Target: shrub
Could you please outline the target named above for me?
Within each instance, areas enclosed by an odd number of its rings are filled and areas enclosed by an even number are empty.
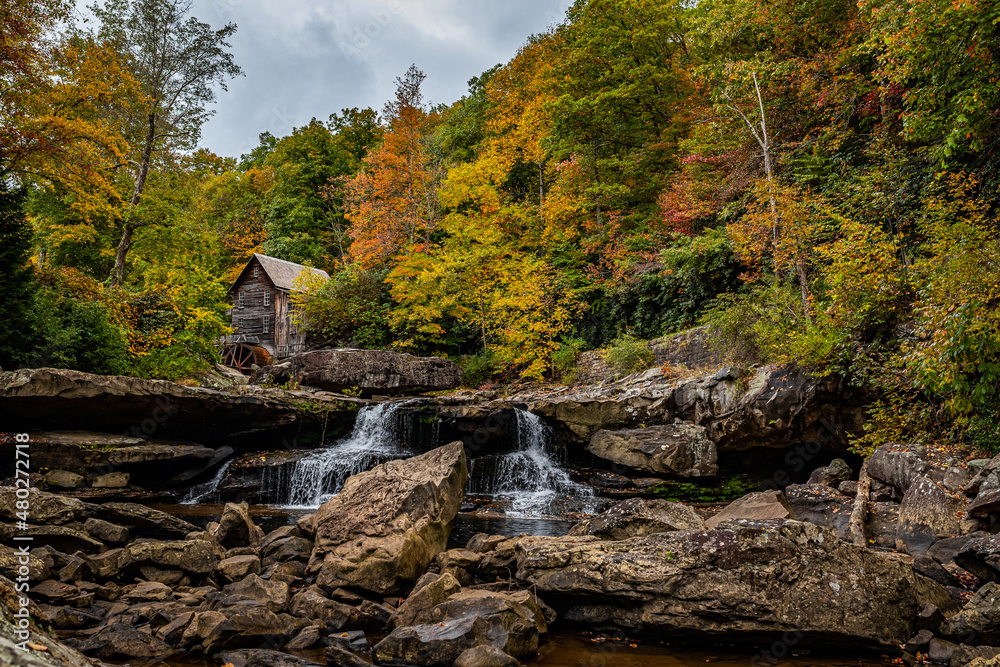
[[[498,372],[496,361],[491,353],[487,352],[479,354],[460,356],[455,363],[463,370],[462,385],[469,388],[477,388],[482,384],[494,378]]]
[[[654,355],[647,343],[636,338],[630,334],[625,334],[615,339],[612,346],[604,352],[603,358],[615,371],[620,376],[632,374],[650,368],[654,362]]]
[[[577,364],[580,354],[587,346],[586,341],[578,338],[569,338],[560,343],[559,348],[552,353],[553,379],[559,380],[566,384],[570,384],[575,380],[577,373]]]

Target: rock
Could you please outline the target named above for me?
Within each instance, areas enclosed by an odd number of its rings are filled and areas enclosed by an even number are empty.
[[[126,488],[129,483],[130,477],[128,473],[118,471],[114,471],[95,477],[91,482],[92,488],[104,488],[115,489]]]
[[[809,522],[830,529],[843,539],[849,538],[849,524],[854,505],[854,498],[845,496],[829,486],[810,483],[805,485],[790,485],[785,488],[785,496],[796,520]]]
[[[716,515],[710,518],[704,523],[710,531],[724,521],[732,519],[795,519],[795,515],[781,491],[763,491],[749,494],[731,503]]]
[[[522,595],[472,590],[455,594],[431,611],[429,623],[397,628],[374,647],[373,657],[378,664],[450,665],[467,649],[482,645],[492,646],[518,658],[534,655],[538,648],[539,632],[546,629],[545,621],[537,607],[533,609],[527,604],[532,595],[524,590]]]
[[[813,470],[806,484],[815,485],[821,485],[836,488],[842,483],[849,481],[853,473],[848,464],[842,459],[837,458],[833,460],[829,465]]]
[[[940,626],[945,620],[944,615],[936,605],[927,603],[920,610],[917,617],[916,626],[916,630],[927,630],[934,633],[938,632]]]
[[[326,649],[326,659],[328,667],[369,667],[370,663],[363,660],[347,650],[338,646],[328,646]]]
[[[232,503],[226,503],[217,529],[214,534],[219,543],[225,547],[240,547],[249,546],[258,542],[264,537],[263,531],[255,525],[249,514],[249,504],[244,501],[238,504]]]
[[[984,535],[971,540],[954,555],[954,561],[957,565],[985,581],[1000,582],[1000,535]]]
[[[94,575],[102,579],[111,579],[117,577],[119,573],[119,560],[124,550],[121,548],[117,548],[90,557],[90,564]]]
[[[285,645],[285,650],[294,651],[300,651],[310,649],[320,644],[322,640],[321,631],[322,625],[310,625],[302,630],[297,636]]]
[[[391,461],[348,479],[340,493],[322,506],[316,514],[316,545],[312,561],[322,563],[317,582],[326,587],[351,586],[383,594],[396,593],[404,583],[415,581],[439,552],[444,550],[451,524],[461,504],[468,475],[462,442],[456,442],[409,459]]]
[[[544,596],[549,593],[572,601],[566,619],[602,626],[613,624],[629,632],[642,631],[660,637],[704,632],[714,636],[723,634],[735,641],[742,635],[749,639],[769,632],[799,632],[842,644],[875,647],[897,647],[912,636],[912,623],[922,605],[932,602],[950,614],[958,605],[943,587],[915,573],[909,565],[889,556],[844,542],[827,530],[808,523],[785,520],[749,521],[730,521],[708,532],[678,531],[620,541],[574,544],[563,538],[536,538],[518,543],[517,578]]]
[[[200,646],[207,653],[212,653],[236,634],[236,630],[225,614],[217,611],[205,611],[194,613],[188,625],[183,631],[180,644],[186,646]]]
[[[716,446],[708,437],[704,427],[691,424],[671,424],[640,429],[632,429],[615,431],[601,430],[592,437],[588,449],[597,456],[621,465],[650,472],[688,477],[712,476],[718,472]]]
[[[311,539],[314,538],[316,533],[315,514],[300,516],[296,523],[296,526],[303,535]]]
[[[295,536],[290,536],[273,542],[262,549],[263,565],[268,566],[274,563],[292,560],[309,561],[314,548],[314,542],[306,538]]]
[[[197,526],[165,512],[134,503],[116,502],[110,502],[86,507],[88,514],[95,518],[130,528],[133,537],[140,536],[163,539],[180,538],[200,530]]]
[[[0,665],[7,667],[94,667],[92,661],[74,649],[67,646],[50,635],[39,632],[29,627],[26,635],[19,636],[15,627],[6,614],[0,612]],[[17,646],[26,640],[45,649],[26,651]],[[0,582],[0,591],[13,593],[13,582]],[[37,613],[31,613],[33,618],[38,618]],[[16,613],[17,610],[12,608],[9,613]]]
[[[928,653],[928,657],[932,663],[945,665],[949,665],[954,654],[958,646],[950,642],[939,639],[934,639],[929,642]]]
[[[103,627],[87,639],[82,648],[83,653],[106,660],[154,659],[166,660],[180,652],[152,634],[132,625],[123,623],[113,623]]]
[[[447,598],[461,590],[461,584],[449,573],[439,575],[429,573],[420,580],[412,593],[400,605],[389,619],[387,624],[390,629],[416,624],[419,617],[428,615],[435,606],[444,602]]]
[[[293,615],[315,621],[321,621],[335,630],[340,630],[355,613],[354,608],[348,605],[329,599],[319,586],[313,585],[304,590],[297,592],[291,599],[289,607]]]
[[[928,649],[930,641],[934,638],[934,633],[929,630],[924,629],[919,631],[916,635],[906,642],[904,649],[907,652],[915,655],[918,653],[926,653]]]
[[[0,576],[15,580],[21,575],[20,569],[23,565],[23,556],[13,548],[0,544]],[[50,569],[46,562],[34,554],[28,554],[28,582],[35,583],[48,579],[51,575]]]
[[[924,555],[919,555],[914,558],[912,565],[914,570],[944,586],[959,587],[961,582],[954,576],[939,563],[931,557]]]
[[[950,663],[950,667],[987,667],[1000,665],[1000,647],[988,646],[969,646],[962,643],[953,653]]]
[[[0,420],[11,433],[37,429],[79,429],[110,433],[127,433],[132,437],[190,438],[223,446],[237,443],[243,447],[266,446],[284,437],[299,438],[305,429],[320,434],[325,425],[331,428],[350,426],[356,415],[357,401],[345,397],[317,396],[304,392],[253,388],[235,394],[159,380],[149,380],[132,377],[99,375],[64,369],[40,368],[0,373]],[[189,459],[167,469],[169,476],[191,465]],[[13,461],[13,455],[0,444],[0,456]],[[303,411],[303,405],[316,409]]]
[[[520,663],[517,659],[492,646],[485,645],[481,645],[466,650],[460,654],[453,664],[456,667],[519,667]]]
[[[137,585],[133,588],[125,593],[123,599],[129,601],[161,601],[166,599],[171,596],[171,588],[161,583],[151,582],[145,582]]]
[[[900,494],[904,494],[918,478],[925,477],[940,485],[950,493],[960,493],[968,478],[968,474],[963,468],[963,454],[915,444],[889,444],[878,447],[868,461],[868,472],[871,477],[892,486]]]
[[[63,489],[75,489],[81,486],[84,480],[84,476],[64,470],[52,470],[45,474],[43,478],[47,485]]]
[[[218,565],[218,572],[228,581],[233,582],[243,580],[247,575],[252,574],[256,575],[261,573],[261,564],[260,560],[257,556],[249,555],[244,555],[240,556],[234,556],[220,561]]]
[[[51,603],[67,602],[76,599],[79,595],[79,588],[73,585],[63,583],[50,580],[46,580],[34,586],[31,590],[32,595],[46,599]]]
[[[569,535],[593,535],[603,539],[624,539],[673,530],[704,529],[704,522],[691,507],[683,504],[661,500],[644,500],[637,497],[616,504],[601,514],[584,520],[574,525],[569,531]]]
[[[204,540],[182,540],[184,541],[134,542],[123,548],[116,563],[120,570],[138,569],[144,565],[182,570],[192,574],[207,574],[216,569],[219,561],[218,553],[210,543]]]
[[[508,539],[505,535],[491,535],[484,533],[479,533],[472,537],[467,544],[467,549],[476,553],[486,553],[495,549],[497,545]]]
[[[324,640],[324,644],[329,647],[336,647],[346,651],[351,651],[357,653],[370,653],[371,648],[363,631],[353,630],[352,631],[338,632],[328,635]]]
[[[875,546],[890,549],[895,549],[898,526],[898,519],[899,505],[891,502],[875,502],[869,506],[868,523],[870,530],[871,538]]]
[[[856,497],[858,488],[858,482],[854,481],[844,481],[839,484],[836,487],[840,492],[842,494],[853,498]]]
[[[942,534],[954,536],[960,534],[959,520],[955,514],[965,510],[966,503],[961,499],[950,495],[939,485],[928,478],[920,476],[915,478],[904,496],[899,510],[896,545],[898,551],[915,555],[924,554],[927,550]]]
[[[219,657],[224,663],[230,664],[234,667],[323,667],[318,663],[270,649],[241,649],[221,653]]]
[[[377,394],[395,394],[442,390],[454,388],[461,382],[462,370],[451,361],[435,357],[415,357],[408,354],[379,350],[338,349],[313,351],[293,355],[290,360],[296,371],[296,379],[301,384],[338,392],[355,387],[366,395]]]
[[[78,551],[88,554],[96,554],[104,549],[104,545],[91,537],[86,533],[71,528],[67,526],[31,526],[21,534],[32,536],[34,546],[48,545],[62,552],[73,553]]]
[[[1000,644],[1000,584],[989,582],[974,595],[958,614],[950,617],[941,627],[940,635],[958,643],[994,645]]]
[[[87,519],[84,525],[85,529],[91,536],[100,541],[112,544],[126,544],[129,540],[129,531],[126,527],[91,517]]]
[[[83,514],[85,507],[84,503],[77,499],[40,491],[31,487],[27,500],[30,511],[30,521],[40,525],[63,525],[76,520]],[[18,500],[15,487],[0,487],[0,519],[12,522],[19,520],[16,502]]]
[[[290,590],[288,584],[281,582],[272,582],[261,579],[257,574],[250,574],[240,581],[226,585],[223,589],[226,595],[242,595],[258,601],[271,611],[276,613],[286,610],[289,602]]]

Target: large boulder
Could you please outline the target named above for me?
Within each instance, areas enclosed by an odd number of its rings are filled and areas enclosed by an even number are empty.
[[[213,532],[214,536],[223,547],[244,547],[253,545],[259,542],[264,536],[262,529],[255,525],[249,513],[249,504],[244,501],[239,503],[227,503],[224,507],[218,526]]]
[[[955,564],[985,581],[1000,582],[1000,535],[991,535],[978,536],[971,540],[954,555]]]
[[[621,465],[654,473],[678,475],[684,477],[714,476],[718,471],[716,445],[706,437],[705,427],[689,424],[670,424],[638,429],[629,429],[616,431],[604,430],[598,432],[592,437],[588,449],[597,456]]]
[[[959,514],[964,512],[968,503],[961,497],[949,493],[939,484],[924,476],[918,476],[913,481],[903,497],[898,517],[896,549],[914,555],[924,554],[931,545],[941,536],[958,536],[961,531]]]
[[[316,542],[311,568],[314,572],[321,562],[317,583],[327,587],[349,586],[384,594],[397,593],[405,583],[415,581],[425,570],[437,554],[445,549],[451,525],[461,505],[468,476],[465,452],[461,442],[454,442],[413,458],[391,461],[348,479],[340,493],[322,506],[316,514]]]
[[[717,514],[705,521],[706,528],[713,529],[724,521],[736,519],[764,520],[773,519],[796,519],[795,514],[782,492],[770,490],[748,494],[726,506]]]
[[[478,590],[461,591],[435,607],[416,625],[397,628],[374,648],[373,655],[377,664],[450,665],[468,649],[478,646],[491,646],[513,657],[520,658],[536,655],[540,633],[548,630],[543,614],[530,592],[503,593]]]
[[[994,582],[987,582],[970,600],[959,613],[951,617],[941,627],[941,634],[946,638],[962,643],[995,645],[1000,643],[1000,585]]]
[[[601,514],[584,520],[574,525],[569,531],[569,535],[592,535],[605,539],[626,539],[661,532],[692,529],[699,530],[704,528],[704,522],[691,506],[664,500],[644,500],[637,497],[616,504]]]
[[[409,354],[380,350],[335,349],[314,351],[298,354],[291,358],[291,364],[296,373],[296,378],[301,384],[333,391],[355,388],[366,394],[397,394],[449,389],[459,385],[462,374],[461,369],[451,361],[435,357],[415,357]]]
[[[924,603],[933,603],[949,614],[959,607],[945,588],[915,572],[911,566],[890,556],[844,542],[829,531],[808,523],[785,520],[763,521],[730,521],[709,532],[678,531],[625,540],[573,544],[562,537],[519,542],[517,577],[543,595],[550,594],[568,602],[565,618],[598,626],[615,625],[630,633],[644,632],[663,637],[682,636],[688,639],[696,632],[757,640],[763,635],[799,632],[825,642],[894,649],[912,637],[914,620]]]

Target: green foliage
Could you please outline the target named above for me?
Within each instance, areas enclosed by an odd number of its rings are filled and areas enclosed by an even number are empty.
[[[703,311],[717,295],[736,289],[740,284],[738,278],[739,269],[724,230],[709,229],[697,236],[674,235],[669,246],[660,252],[659,261],[654,269],[639,275],[616,289],[605,301],[602,326],[609,339],[627,330],[641,338],[651,339],[688,328],[696,323]]]
[[[578,360],[582,351],[588,347],[586,341],[578,338],[568,338],[561,342],[558,349],[552,353],[552,369],[554,378],[566,384],[572,384],[576,377]]]
[[[342,270],[316,290],[296,299],[299,311],[297,318],[312,344],[337,347],[384,348],[390,341],[389,317],[390,300],[384,274],[377,271],[368,271],[352,266]]]
[[[630,334],[623,334],[614,340],[611,347],[604,351],[603,358],[619,376],[623,376],[649,369],[654,364],[654,355],[647,342],[636,338]]]
[[[496,360],[489,351],[476,354],[460,356],[455,362],[463,370],[462,385],[469,388],[476,388],[495,378],[498,370]]]
[[[742,476],[732,476],[724,479],[714,484],[704,485],[692,482],[666,481],[652,488],[652,493],[658,498],[674,502],[683,502],[687,503],[698,502],[713,503],[730,502],[758,489],[757,485]]]
[[[995,405],[982,408],[978,413],[966,419],[961,424],[965,429],[968,438],[977,452],[990,457],[1000,454],[1000,406]]]
[[[31,229],[22,209],[25,198],[24,192],[10,192],[0,189],[0,282],[3,286],[0,302],[0,367],[8,370],[27,363],[40,334],[37,325],[38,310],[35,306],[36,285],[33,270],[28,261],[31,249]]]

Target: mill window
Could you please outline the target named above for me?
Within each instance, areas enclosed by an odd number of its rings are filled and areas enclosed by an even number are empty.
[[[239,303],[238,305],[239,309],[243,309],[245,306],[245,293],[240,291],[239,296]]]
[[[270,318],[269,316],[264,316],[262,321],[263,327],[263,333],[267,333],[269,332],[269,328]]]
[[[254,267],[253,272],[253,276],[254,278],[258,278],[259,276],[259,269],[258,267]]]
[[[264,306],[269,306],[270,304],[270,299],[271,295],[270,290],[265,290],[264,297]]]

